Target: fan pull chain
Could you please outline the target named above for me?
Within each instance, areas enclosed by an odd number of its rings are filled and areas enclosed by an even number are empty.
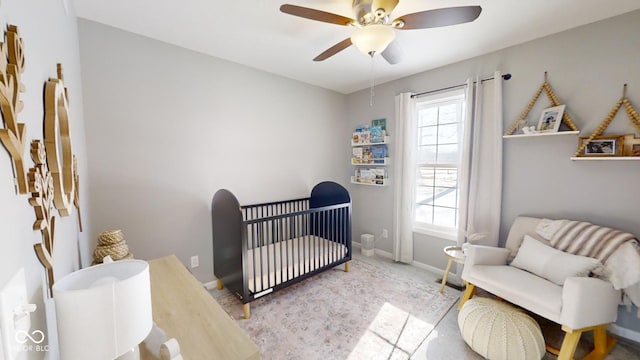
[[[374,73],[374,69],[375,59],[373,55],[371,57],[370,77],[370,107],[373,107],[374,88],[375,84]]]

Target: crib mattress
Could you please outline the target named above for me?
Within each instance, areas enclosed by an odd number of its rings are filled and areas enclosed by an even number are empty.
[[[248,250],[247,257],[247,269],[248,287],[251,292],[257,293],[271,288],[279,284],[332,263],[343,258],[347,255],[347,246],[313,235],[302,236]]]

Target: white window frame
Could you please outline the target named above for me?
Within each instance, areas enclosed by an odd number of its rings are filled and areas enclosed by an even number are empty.
[[[418,113],[425,107],[436,104],[440,106],[449,103],[462,101],[462,109],[458,122],[459,126],[458,131],[458,153],[462,154],[464,124],[465,114],[467,107],[465,96],[465,88],[445,91],[425,96],[417,100],[415,109],[416,113],[415,118],[419,118]],[[434,237],[456,241],[458,236],[460,197],[457,195],[456,212],[456,223],[454,227],[449,227],[416,221],[416,191],[418,187],[417,178],[417,173],[419,165],[416,160],[414,167],[414,173],[413,190],[414,196],[412,197],[413,217],[412,221],[414,232]],[[415,121],[415,136],[410,145],[414,155],[413,158],[417,160],[418,148],[420,146],[419,133],[419,121]],[[460,165],[461,161],[460,157],[456,163],[449,163],[457,168],[458,173],[457,186],[457,191],[460,192]]]

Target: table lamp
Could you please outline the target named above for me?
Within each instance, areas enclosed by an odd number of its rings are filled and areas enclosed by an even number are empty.
[[[66,360],[96,360],[139,359],[138,346],[146,337],[152,328],[152,317],[149,266],[147,262],[139,260],[123,260],[115,262],[107,262],[71,273],[55,283],[53,289],[56,311],[60,354],[60,358]]]

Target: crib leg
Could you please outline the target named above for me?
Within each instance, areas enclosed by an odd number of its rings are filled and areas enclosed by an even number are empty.
[[[243,305],[244,313],[244,317],[245,319],[249,319],[250,317],[250,303],[247,303]]]
[[[343,271],[348,272],[349,272],[350,268],[350,262],[348,261],[346,262],[345,263],[345,270]]]
[[[221,280],[219,279],[217,279],[217,288],[218,290],[222,290],[224,287],[224,286]]]

